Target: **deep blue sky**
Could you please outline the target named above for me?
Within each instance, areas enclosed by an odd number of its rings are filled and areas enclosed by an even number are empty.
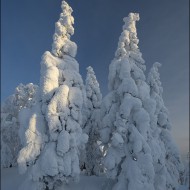
[[[137,23],[138,36],[140,40],[139,45],[147,66],[147,72],[155,61],[162,62],[162,67],[160,70],[162,83],[164,88],[164,97],[165,103],[170,112],[171,118],[173,125],[173,132],[175,139],[183,154],[188,152],[189,108],[189,24],[189,0],[89,0],[68,0],[67,2],[73,7],[75,20],[75,34],[72,38],[78,45],[78,50],[77,59],[80,65],[80,73],[85,79],[86,71],[86,67],[90,65],[94,68],[103,94],[105,95],[107,91],[108,66],[113,58],[117,45],[118,39],[122,30],[123,23],[122,18],[126,16],[131,12],[139,12],[141,20]],[[25,84],[31,82],[39,85],[40,71],[40,62],[42,54],[47,50],[51,50],[52,36],[54,32],[54,24],[59,19],[61,0],[1,0],[1,96],[2,100],[14,92],[15,87],[20,83]]]

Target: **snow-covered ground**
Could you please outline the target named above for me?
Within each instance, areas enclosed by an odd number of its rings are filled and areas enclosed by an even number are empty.
[[[69,185],[64,185],[58,188],[57,190],[110,190],[110,187],[112,183],[104,177],[98,177],[92,176],[90,177],[81,175],[79,183],[73,183]],[[20,175],[17,168],[9,168],[7,169],[1,169],[1,190],[18,190],[19,185],[25,180],[26,176],[26,174],[24,175]],[[188,188],[184,186],[182,186],[177,190],[188,190]],[[110,185],[110,186],[108,185],[109,183]]]
[[[19,185],[19,183],[20,185],[25,176],[23,176],[19,175],[17,168],[9,168],[7,169],[1,169],[1,189],[4,190],[17,190]]]
[[[181,185],[178,190],[188,190],[190,189],[186,186],[183,186]]]
[[[73,183],[69,185],[64,185],[58,188],[57,190],[99,190],[103,189],[105,190],[105,186],[106,186],[108,182],[109,181],[104,178],[106,177],[97,177],[93,176],[89,177],[85,176],[81,176],[80,181],[79,183]],[[26,177],[26,175],[20,175],[17,168],[9,168],[7,169],[2,169],[1,172],[1,190],[18,190],[19,185],[23,182]]]

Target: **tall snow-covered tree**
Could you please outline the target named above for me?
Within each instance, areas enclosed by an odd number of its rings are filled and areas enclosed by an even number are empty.
[[[35,101],[35,97],[37,92],[38,86],[31,83],[30,83],[26,85],[21,84],[17,87],[16,88],[14,94],[8,97],[3,103],[1,107],[1,167],[5,167],[14,166],[18,163],[16,162],[18,154],[22,146],[21,140],[19,137],[19,131],[23,129],[22,128],[19,118],[19,116],[23,109],[31,107],[31,106]]]
[[[82,109],[84,101],[84,91],[85,91],[82,79],[79,73],[79,65],[75,58],[77,50],[77,45],[69,39],[74,33],[74,19],[71,14],[73,9],[64,1],[62,1],[62,12],[58,21],[55,25],[55,33],[53,39],[52,52],[45,52],[42,58],[41,67],[40,90],[40,99],[37,105],[33,106],[33,110],[26,133],[26,145],[20,152],[18,160],[21,172],[25,172],[27,168],[27,164],[31,165],[30,175],[20,188],[23,189],[30,189],[34,190],[51,189],[55,189],[57,185],[74,180],[78,180],[80,171],[79,164],[79,156],[80,150],[85,148],[85,144],[88,140],[88,136],[82,132]],[[29,186],[28,184],[31,179],[33,183]]]
[[[170,190],[174,189],[178,189],[180,183],[182,183],[183,166],[179,152],[175,143],[171,135],[171,123],[169,119],[169,113],[167,109],[164,104],[163,97],[162,99],[163,89],[160,80],[160,75],[158,69],[161,65],[160,63],[154,63],[148,75],[147,81],[150,86],[150,95],[151,99],[155,102],[156,108],[153,113],[151,126],[155,126],[153,132],[154,141],[157,140],[157,146],[151,143],[152,150],[154,157],[154,166],[156,174],[155,177],[155,189],[166,189]]]
[[[100,147],[98,143],[99,138],[98,133],[98,123],[100,107],[102,99],[102,95],[100,91],[99,85],[92,67],[90,65],[87,69],[86,86],[86,101],[85,122],[83,127],[83,131],[89,136],[89,139],[84,152],[84,162],[86,170],[87,175],[97,175],[100,173],[101,167],[101,160],[102,154],[100,150]]]
[[[149,86],[147,85],[144,73],[145,69],[146,69],[142,55],[138,47],[138,43],[139,41],[137,37],[136,27],[136,23],[139,19],[139,14],[135,13],[130,13],[128,17],[124,18],[124,22],[123,31],[119,39],[118,47],[115,54],[115,57],[111,63],[109,69],[109,89],[110,91],[103,101],[101,109],[101,117],[100,121],[102,122],[100,130],[101,140],[104,144],[105,148],[105,154],[104,165],[108,176],[116,180],[116,182],[112,189],[117,190],[125,189],[132,190],[140,190],[144,189],[149,190],[154,190],[154,174],[153,160],[150,147],[147,140],[150,138],[150,118],[149,114],[143,105],[146,104],[147,100],[150,96]]]

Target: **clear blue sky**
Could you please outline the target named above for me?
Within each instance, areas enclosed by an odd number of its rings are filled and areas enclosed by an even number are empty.
[[[126,16],[131,12],[139,12],[141,20],[137,23],[138,36],[140,40],[139,45],[147,66],[148,72],[153,62],[157,61],[162,63],[162,68],[160,69],[161,79],[164,89],[164,98],[166,106],[168,107],[173,125],[173,132],[175,139],[183,154],[188,152],[189,126],[189,27],[189,0],[183,0],[110,0],[67,0],[74,10],[73,15],[75,18],[75,34],[72,39],[78,44],[78,50],[77,59],[80,65],[80,73],[85,79],[86,71],[86,67],[90,65],[94,68],[103,94],[105,95],[107,91],[108,66],[113,58],[116,49],[119,36],[122,30],[123,23],[122,18]],[[25,84],[31,82],[39,85],[40,71],[40,62],[42,54],[47,50],[51,50],[52,36],[54,32],[54,24],[59,19],[61,0],[1,0],[1,87],[1,99],[3,100],[9,95],[13,93],[16,86],[20,83]]]

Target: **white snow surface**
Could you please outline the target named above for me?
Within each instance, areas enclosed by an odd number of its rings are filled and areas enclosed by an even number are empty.
[[[106,178],[106,177],[86,176],[82,175],[80,176],[80,180],[78,183],[64,184],[59,187],[56,189],[54,190],[110,190],[108,186],[108,188],[104,188],[109,184],[112,185],[112,181],[107,179]],[[19,187],[22,183],[27,177],[27,174],[21,175],[19,175],[18,170],[18,168],[14,167],[12,168],[3,168],[1,171],[1,190],[19,190]],[[178,190],[189,190],[187,186],[184,185],[184,186],[181,185]],[[31,187],[32,187],[33,183],[29,183],[25,190],[33,190],[28,188]]]
[[[64,184],[59,187],[56,189],[54,190],[109,190],[104,188],[105,186],[109,181],[109,180],[104,177],[88,176],[81,175],[80,177],[80,181],[77,183],[74,182],[70,184]],[[1,190],[19,190],[19,187],[26,178],[27,180],[27,174],[21,175],[19,175],[18,170],[19,169],[15,167],[15,168],[2,169],[1,174]],[[33,183],[30,182],[26,187],[26,189],[24,190],[32,190]]]

